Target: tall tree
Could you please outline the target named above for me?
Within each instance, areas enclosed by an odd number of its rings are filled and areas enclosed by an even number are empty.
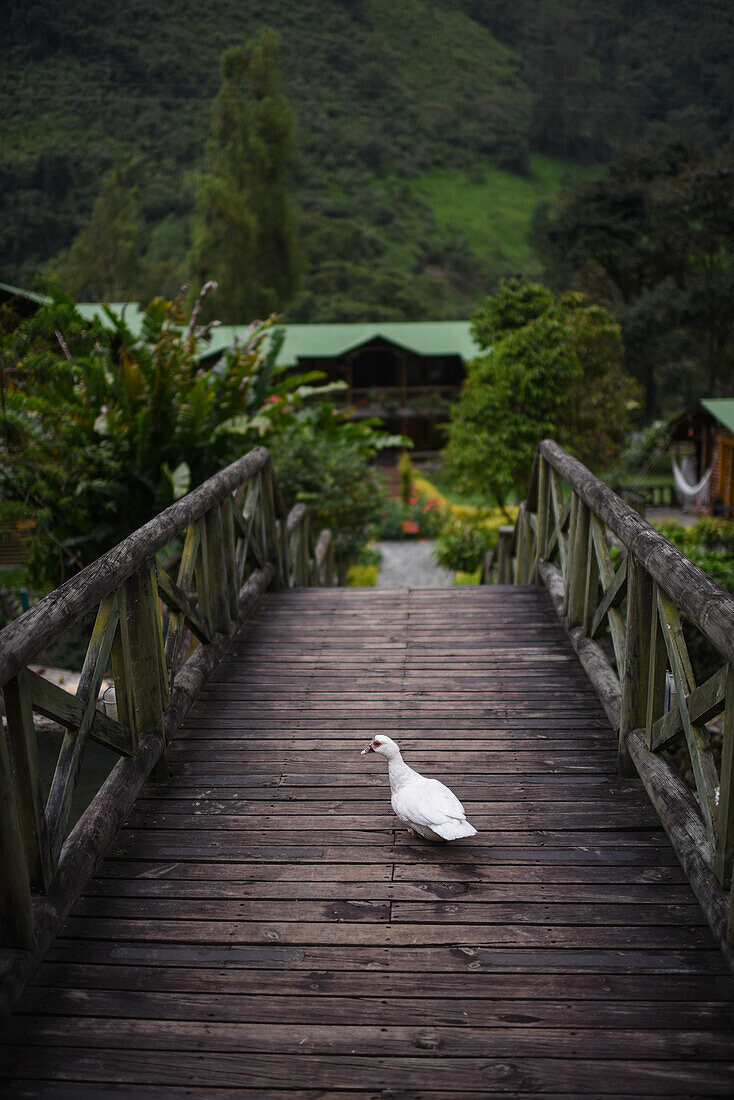
[[[138,205],[139,191],[123,168],[116,166],[104,176],[100,191],[89,218],[68,250],[60,255],[50,266],[48,274],[70,294],[82,300],[120,300],[139,296],[144,275],[144,261],[142,255],[142,229]]]
[[[618,325],[607,311],[590,303],[582,294],[568,293],[558,298],[546,287],[515,278],[502,281],[497,294],[471,318],[474,339],[488,353],[470,364],[461,397],[452,409],[447,448],[443,455],[448,468],[467,490],[488,492],[501,507],[512,493],[523,494],[538,441],[550,435],[594,466],[606,464],[621,441],[636,396],[635,385],[621,373],[622,347]]]
[[[267,28],[253,44],[226,50],[221,61],[222,85],[214,104],[212,137],[208,148],[209,172],[202,177],[197,200],[192,265],[198,281],[216,280],[219,289],[212,306],[223,321],[242,321],[255,316],[264,317],[283,308],[295,293],[299,281],[300,262],[295,213],[287,190],[286,167],[292,147],[293,119],[288,103],[278,90],[279,76],[277,61],[279,35]]]

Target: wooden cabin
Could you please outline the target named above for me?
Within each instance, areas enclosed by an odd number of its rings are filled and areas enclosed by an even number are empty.
[[[670,443],[691,443],[695,449],[697,477],[701,478],[708,469],[712,467],[709,496],[709,511],[715,514],[734,517],[734,398],[719,398],[715,399],[704,399],[677,419],[671,426]]]
[[[354,407],[354,417],[380,417],[389,432],[404,434],[414,441],[414,457],[438,452],[446,442],[440,426],[447,422],[449,405],[457,398],[465,375],[465,364],[482,352],[473,341],[468,320],[452,322],[397,322],[334,324],[287,324],[280,326],[286,334],[277,363],[300,371],[322,370],[329,381],[345,381],[348,388],[332,397],[335,402]],[[245,337],[244,326],[222,326],[214,330],[206,358]]]

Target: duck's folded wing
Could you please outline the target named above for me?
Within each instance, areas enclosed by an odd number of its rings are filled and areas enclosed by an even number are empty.
[[[401,819],[432,827],[442,824],[450,819],[466,820],[464,809],[458,798],[440,781],[423,777],[396,792],[392,800],[393,809]]]

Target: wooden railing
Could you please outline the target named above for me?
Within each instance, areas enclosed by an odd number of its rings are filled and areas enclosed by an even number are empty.
[[[344,403],[362,405],[382,406],[389,404],[419,410],[443,409],[458,397],[461,387],[456,385],[396,386],[380,386],[349,388],[336,396]]]
[[[728,917],[724,889],[730,887],[734,857],[734,599],[575,459],[551,441],[543,441],[538,449],[527,500],[521,504],[515,526],[501,528],[497,550],[485,569],[485,581],[495,579],[500,583],[545,583],[618,734],[618,763],[623,774],[639,773],[723,947],[734,942],[734,890],[729,891]],[[665,750],[685,740],[695,786],[695,795],[683,781]],[[695,679],[689,645],[697,635],[705,648],[710,672],[700,685]],[[715,753],[708,725],[716,718],[721,728],[721,754]]]
[[[0,944],[38,953],[49,941],[99,856],[124,819],[147,776],[155,766],[163,770],[165,748],[190,707],[200,687],[267,587],[329,585],[335,581],[333,542],[327,530],[313,547],[305,505],[296,505],[288,516],[284,513],[267,450],[258,447],[167,509],[28,611],[0,634],[0,678],[5,704],[7,737],[0,732]],[[72,626],[92,614],[97,614],[75,695],[29,669],[35,658]],[[72,803],[81,776],[84,748],[91,738],[121,757],[105,783],[68,836]],[[33,712],[57,722],[65,731],[48,797],[43,796]],[[100,687],[108,673],[114,682],[114,716],[98,709]],[[175,580],[160,564],[177,560]]]

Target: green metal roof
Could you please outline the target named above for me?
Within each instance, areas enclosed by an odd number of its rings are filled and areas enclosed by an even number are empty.
[[[287,324],[279,326],[285,332],[285,339],[278,360],[279,365],[293,365],[303,358],[335,358],[379,338],[422,356],[438,356],[457,355],[464,361],[471,360],[481,353],[481,349],[472,340],[469,321],[446,321],[442,322],[403,322],[328,324]],[[236,339],[243,341],[248,337],[248,325],[223,325],[213,329],[211,341],[204,352],[208,356],[233,345]]]
[[[316,358],[336,358],[379,338],[421,356],[457,356],[466,362],[481,354],[482,349],[472,339],[470,321],[428,321],[424,322],[394,322],[327,324],[286,324],[278,326],[286,334],[278,359],[278,366],[293,366],[301,359]],[[249,338],[251,326],[246,324],[216,326],[212,331],[210,341],[199,354],[200,358],[208,357]],[[108,302],[109,308],[122,315],[129,329],[137,336],[140,331],[144,311],[137,302]],[[104,324],[109,324],[101,302],[77,303],[76,309],[87,320],[98,319]],[[39,304],[50,301],[46,297],[0,282],[0,292],[19,296]]]
[[[43,304],[49,301],[49,299],[34,292],[0,282],[0,292],[4,295],[22,298],[39,304]]]
[[[108,302],[107,304],[116,314],[122,314],[127,325],[136,336],[140,333],[143,311],[137,302]],[[12,297],[16,296],[39,305],[49,304],[52,300],[48,296],[0,282],[0,296]],[[103,310],[103,303],[76,303],[76,309],[85,320],[99,319],[103,324],[109,324],[109,320]]]
[[[109,302],[105,304],[116,314],[121,317],[134,336],[138,336],[142,326],[142,318],[145,311],[141,309],[137,302]],[[86,321],[97,319],[105,326],[109,326],[109,319],[103,310],[103,303],[76,303],[76,309]]]
[[[734,398],[724,398],[720,399],[702,399],[700,403],[714,418],[722,423],[729,431],[734,432]]]

